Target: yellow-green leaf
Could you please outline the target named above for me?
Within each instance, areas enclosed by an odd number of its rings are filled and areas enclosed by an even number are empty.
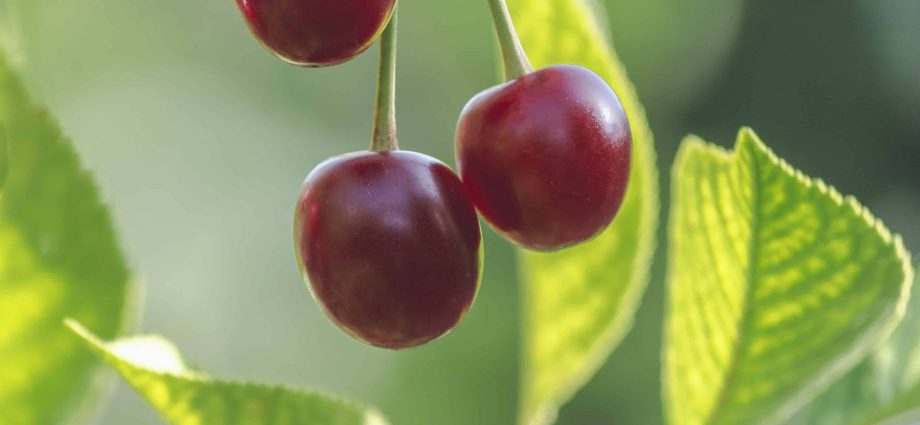
[[[650,265],[654,250],[659,213],[657,172],[652,134],[634,88],[613,49],[588,0],[508,0],[509,8],[526,52],[535,68],[557,64],[577,64],[595,71],[613,87],[623,104],[631,126],[634,145],[630,181],[626,198],[613,224],[593,241],[556,253],[521,252],[523,335],[523,360],[520,418],[521,424],[539,424],[553,422],[558,408],[589,380],[630,329],[637,308],[648,282]]]
[[[904,312],[913,271],[902,243],[853,198],[845,198],[819,180],[810,179],[777,157],[748,129],[741,130],[734,151],[728,152],[692,136],[683,142],[674,166],[669,241],[668,297],[664,357],[664,400],[670,425],[726,425],[773,424],[786,419],[863,358],[889,332]]]
[[[7,138],[6,132],[4,127],[0,121],[0,190],[2,190],[6,180],[7,173],[9,162],[9,154]]]
[[[71,144],[44,110],[33,103],[0,52],[0,121],[4,128],[0,134],[6,136],[4,184],[0,198],[0,423],[22,425],[65,424],[74,409],[87,402],[92,395],[93,373],[97,363],[78,343],[61,324],[64,317],[73,316],[107,337],[112,337],[121,329],[126,312],[126,299],[129,293],[128,274],[107,212],[88,173],[83,170]]]
[[[178,350],[169,342],[159,336],[141,336],[108,343],[103,342],[75,321],[68,321],[67,326],[80,337],[87,347],[110,365],[172,425],[200,425],[223,424],[263,425],[386,425],[386,421],[375,410],[315,392],[308,392],[277,386],[215,380],[202,372],[193,370],[186,366]]]
[[[789,425],[908,425],[920,422],[920,275],[916,275],[906,315],[892,335],[866,359],[803,410]]]

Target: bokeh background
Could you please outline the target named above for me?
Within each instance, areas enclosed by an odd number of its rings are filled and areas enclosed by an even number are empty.
[[[324,318],[302,283],[292,253],[290,227],[293,202],[305,174],[328,156],[365,148],[369,139],[376,50],[340,67],[311,70],[292,68],[267,55],[248,34],[232,0],[0,0],[0,29],[33,92],[57,115],[110,202],[123,243],[144,292],[139,330],[165,335],[179,346],[192,363],[218,376],[291,384],[330,391],[378,406],[395,425],[513,424],[516,409],[518,373],[518,294],[512,247],[486,230],[487,264],[481,293],[468,319],[450,336],[414,351],[380,351],[353,341]],[[664,194],[668,194],[668,172],[680,138],[691,132],[728,146],[740,125],[751,125],[783,157],[810,175],[820,177],[866,204],[917,253],[920,245],[920,4],[917,0],[598,0],[598,14],[605,14],[616,45],[645,106],[655,135]],[[488,12],[484,0],[401,1],[398,104],[401,146],[453,162],[453,133],[457,114],[470,96],[497,81],[498,68]],[[658,250],[652,280],[632,333],[588,386],[561,413],[559,424],[660,424],[659,370],[664,250]],[[154,413],[125,384],[118,384],[114,399],[99,412],[95,424],[160,424]]]

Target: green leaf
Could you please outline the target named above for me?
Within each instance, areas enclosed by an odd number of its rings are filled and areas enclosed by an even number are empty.
[[[812,180],[779,159],[748,129],[742,129],[732,153],[693,137],[684,140],[673,170],[668,282],[669,295],[664,354],[664,399],[670,425],[769,424],[784,420],[834,380],[854,366],[877,343],[888,334],[904,312],[913,271],[901,240],[892,236],[884,226],[853,198],[845,198],[819,180]]]
[[[812,425],[905,425],[920,422],[920,275],[916,275],[906,315],[890,338],[855,368],[814,401],[789,424]]]
[[[523,424],[551,423],[559,407],[590,379],[628,332],[649,279],[649,269],[654,252],[659,211],[658,196],[658,174],[651,131],[636,93],[594,13],[590,2],[585,0],[509,0],[509,7],[526,51],[535,68],[564,63],[584,66],[598,73],[614,88],[625,108],[632,130],[634,146],[630,184],[625,200],[613,224],[597,238],[587,243],[555,253],[520,252],[523,302],[523,360],[520,420]]]
[[[6,130],[0,121],[0,191],[5,184],[8,172],[9,160],[9,151]]]
[[[126,300],[129,294],[128,275],[108,214],[100,199],[90,175],[82,169],[72,146],[45,111],[30,101],[20,81],[10,68],[0,51],[0,122],[4,124],[8,153],[5,182],[0,199],[0,417],[5,424],[57,424],[65,422],[75,408],[87,406],[97,362],[87,353],[61,324],[64,317],[73,316],[108,338],[122,329],[127,310]]]
[[[210,378],[203,372],[192,370],[185,365],[177,349],[169,342],[159,336],[145,336],[104,343],[76,322],[68,319],[67,326],[77,334],[90,349],[112,367],[172,425],[233,424],[257,425],[261,424],[284,425],[288,424],[307,425],[386,425],[386,421],[374,410],[318,393],[295,390],[277,386],[221,381]]]

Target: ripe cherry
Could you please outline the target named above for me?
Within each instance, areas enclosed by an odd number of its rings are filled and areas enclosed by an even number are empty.
[[[460,116],[456,139],[457,156],[462,180],[473,201],[486,220],[507,238],[527,248],[538,250],[555,250],[590,239],[604,229],[616,215],[626,191],[631,157],[631,133],[625,112],[617,96],[604,80],[586,68],[569,65],[558,65],[535,71],[480,93],[466,105]]]
[[[314,67],[334,65],[351,59],[367,49],[383,31],[395,7],[396,0],[236,0],[250,28],[257,38],[268,50],[281,59],[295,65]]]
[[[397,349],[420,345],[446,334],[461,320],[472,304],[479,285],[482,257],[481,234],[475,210],[458,177],[444,164],[428,156],[407,151],[365,151],[335,157],[319,165],[306,179],[295,213],[295,243],[301,268],[314,296],[331,319],[344,330],[356,338],[378,347]]]

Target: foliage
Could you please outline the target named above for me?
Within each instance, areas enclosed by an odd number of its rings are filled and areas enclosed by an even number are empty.
[[[748,129],[742,129],[733,152],[726,152],[693,136],[684,141],[674,166],[668,277],[669,300],[665,346],[664,395],[669,421],[672,425],[695,425],[776,423],[785,419],[858,362],[895,325],[903,313],[912,277],[911,265],[900,239],[892,236],[884,226],[852,198],[844,198],[821,181],[808,178],[777,157]]]
[[[74,409],[91,398],[98,383],[92,378],[96,363],[61,324],[65,316],[75,317],[107,338],[113,336],[122,328],[130,310],[126,301],[130,293],[129,276],[107,211],[89,174],[82,169],[73,148],[50,116],[29,99],[21,82],[0,52],[0,137],[6,139],[2,157],[4,186],[0,200],[0,417],[5,423],[22,424],[62,423]]]
[[[894,425],[920,422],[920,274],[916,274],[906,315],[892,336],[856,367],[803,410],[789,425]]]
[[[251,425],[261,424],[386,425],[385,421],[376,411],[348,402],[314,392],[305,392],[283,387],[216,380],[199,371],[192,370],[186,366],[177,349],[169,342],[159,336],[144,336],[104,343],[76,322],[68,320],[67,325],[97,355],[114,368],[130,384],[171,424],[184,425],[237,423]]]
[[[671,425],[787,424],[792,425],[903,425],[920,420],[920,292],[902,242],[853,198],[845,198],[819,180],[808,178],[772,153],[750,129],[741,130],[734,151],[725,151],[692,136],[684,141],[674,165],[669,240],[668,300],[662,382],[668,421]],[[92,180],[52,118],[32,102],[6,58],[0,55],[0,410],[0,422],[18,424],[62,423],[81,419],[98,392],[93,353],[110,365],[168,421],[180,425],[210,423],[386,424],[377,410],[315,392],[215,379],[186,365],[176,348],[160,337],[139,337],[113,341],[131,315],[129,275],[108,214]],[[659,199],[655,148],[643,108],[605,33],[592,0],[508,0],[529,59],[538,67],[565,62],[583,65],[601,74],[620,95],[632,125],[635,146],[630,190],[615,223],[598,238],[574,248],[551,254],[521,251],[523,339],[520,421],[523,425],[547,424],[591,377],[628,332],[649,279],[658,222]]]
[[[535,68],[564,63],[577,64],[592,69],[608,81],[624,105],[633,134],[634,152],[628,192],[614,223],[593,241],[555,253],[520,252],[522,281],[523,347],[520,419],[522,424],[548,423],[554,419],[558,407],[569,399],[594,374],[631,328],[633,318],[649,279],[649,269],[655,247],[659,208],[657,172],[652,134],[637,95],[593,11],[585,0],[510,0],[509,6],[526,52]]]

